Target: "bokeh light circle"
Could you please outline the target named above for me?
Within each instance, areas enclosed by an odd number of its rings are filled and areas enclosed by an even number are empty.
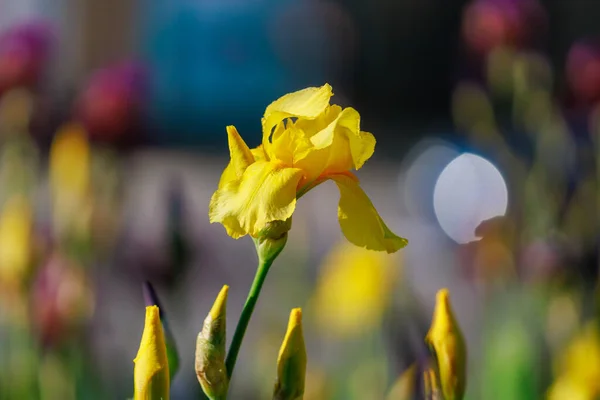
[[[434,190],[434,209],[436,217],[441,227],[448,236],[458,243],[465,243],[478,239],[475,235],[475,229],[480,223],[493,217],[505,215],[508,204],[508,191],[506,183],[500,171],[489,161],[477,155],[469,153],[463,153],[454,159],[446,166],[437,179]]]

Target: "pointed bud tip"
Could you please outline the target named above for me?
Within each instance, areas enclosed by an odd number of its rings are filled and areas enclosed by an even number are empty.
[[[439,290],[438,291],[436,297],[436,302],[438,306],[445,305],[443,306],[448,306],[450,302],[450,296],[449,291],[447,288],[443,288]]]
[[[214,319],[216,319],[221,316],[225,315],[226,309],[226,305],[229,287],[228,285],[224,285],[217,297],[210,312],[210,316]]]
[[[290,314],[289,325],[290,329],[291,328],[298,326],[302,324],[302,309],[300,308],[293,308]]]

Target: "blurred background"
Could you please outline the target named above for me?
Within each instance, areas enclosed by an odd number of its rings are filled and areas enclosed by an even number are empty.
[[[79,0],[0,0],[0,399],[125,399],[133,393],[133,364],[145,318],[141,282],[152,281],[164,306],[180,353],[180,369],[172,383],[172,399],[202,399],[193,368],[195,338],[222,284],[229,284],[228,321],[231,336],[255,271],[254,250],[251,239],[232,240],[221,226],[208,224],[208,203],[228,159],[225,125],[235,124],[251,148],[260,142],[260,118],[267,104],[285,93],[327,82],[334,86],[334,103],[359,109],[363,128],[377,137],[376,154],[358,174],[367,193],[393,231],[409,239],[409,247],[391,256],[350,247],[340,233],[336,212],[338,193],[334,185],[324,184],[300,200],[287,246],[270,273],[244,343],[230,392],[233,399],[270,399],[277,356],[290,308],[303,307],[309,361],[305,399],[385,399],[401,373],[423,354],[423,343],[438,288],[447,287],[469,348],[467,399],[595,399],[600,397],[600,330],[598,326],[598,262],[600,143],[600,2],[585,0],[404,0],[400,1],[238,0]]]

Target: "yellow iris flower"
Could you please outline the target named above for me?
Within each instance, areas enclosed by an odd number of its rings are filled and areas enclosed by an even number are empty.
[[[227,130],[231,160],[222,175],[218,187],[211,200],[209,210],[210,221],[222,223],[230,236],[237,239],[248,234],[255,238],[272,221],[287,221],[295,211],[296,200],[312,188],[329,179],[335,181],[341,193],[338,209],[338,216],[342,231],[348,240],[359,247],[393,253],[407,244],[407,240],[397,236],[387,227],[368,197],[359,186],[357,177],[349,171],[361,168],[374,152],[375,140],[372,134],[360,130],[360,115],[354,108],[328,104],[333,94],[330,84],[319,87],[312,87],[285,95],[268,106],[262,120],[263,139],[261,145],[250,150],[234,126],[228,126]]]

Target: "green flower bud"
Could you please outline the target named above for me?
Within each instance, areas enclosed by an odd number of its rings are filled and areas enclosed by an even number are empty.
[[[461,400],[464,395],[466,384],[466,347],[463,335],[456,320],[450,302],[448,289],[442,289],[438,291],[436,298],[436,305],[430,329],[425,339],[427,343],[433,350],[437,358],[440,383],[445,400]]]
[[[287,331],[284,340],[280,349],[277,365],[277,379],[275,384],[273,400],[302,400],[304,392],[307,358],[302,329],[302,312],[300,308],[296,308],[291,311]]]
[[[257,238],[254,239],[257,253],[261,262],[272,262],[284,248],[288,237],[287,233],[291,229],[292,219],[290,218],[285,221],[273,221],[267,224],[265,228],[261,230]]]
[[[197,338],[195,364],[196,373],[200,384],[204,392],[210,400],[219,400],[226,399],[229,382],[225,365],[226,345],[226,303],[229,286],[225,285],[220,292],[210,312],[204,322],[203,328]]]
[[[134,370],[134,400],[169,400],[169,388],[170,384],[169,373],[169,367],[167,358],[165,340],[162,326],[159,316],[159,308],[156,306],[150,306],[146,308],[145,325],[139,349],[136,357],[134,360],[135,365]]]

